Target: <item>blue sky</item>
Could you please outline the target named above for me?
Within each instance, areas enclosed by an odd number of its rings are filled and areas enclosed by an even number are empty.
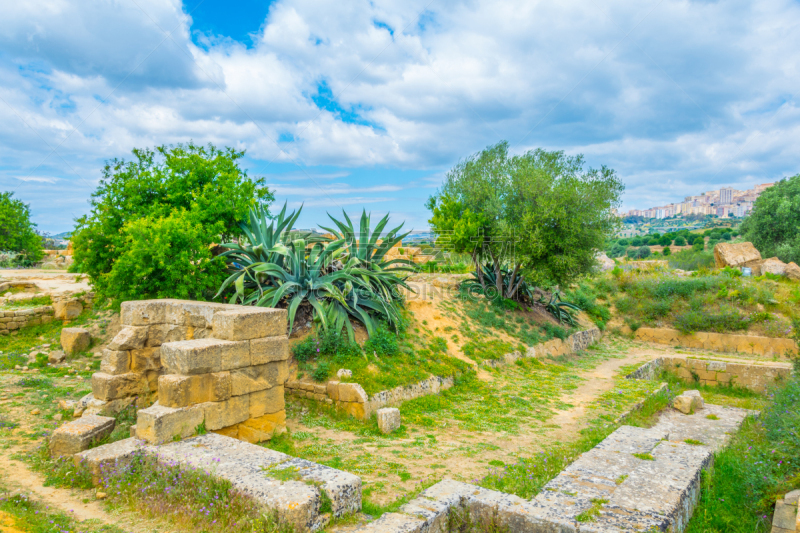
[[[540,147],[584,154],[589,165],[614,167],[627,186],[622,207],[648,207],[725,185],[744,188],[800,172],[798,92],[800,88],[800,3],[794,1],[613,0],[603,3],[514,0],[432,0],[330,2],[295,0],[221,2],[217,0],[29,0],[6,5],[0,24],[0,188],[29,203],[39,228],[54,234],[71,228],[73,219],[86,212],[106,159],[129,156],[132,148],[191,141],[247,149],[244,165],[251,175],[265,176],[280,204],[305,205],[301,227],[327,223],[326,213],[373,211],[422,231],[428,216],[423,204],[455,162],[501,139],[508,140],[514,153]]]

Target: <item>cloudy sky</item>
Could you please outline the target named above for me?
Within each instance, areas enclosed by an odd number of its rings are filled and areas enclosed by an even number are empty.
[[[306,206],[300,225],[307,228],[325,222],[325,212],[370,210],[424,230],[428,216],[423,204],[456,161],[500,140],[508,140],[516,153],[538,147],[584,154],[591,167],[605,164],[617,170],[627,187],[623,207],[647,207],[727,184],[743,188],[800,172],[800,3],[796,0],[723,1],[625,0],[539,2],[534,0],[271,1],[237,0],[28,0],[5,3],[0,21],[0,191],[10,191],[30,205],[39,228],[54,234],[71,228],[73,219],[87,211],[105,159],[129,156],[132,148],[192,141],[245,148],[248,173],[266,177],[279,202]]]

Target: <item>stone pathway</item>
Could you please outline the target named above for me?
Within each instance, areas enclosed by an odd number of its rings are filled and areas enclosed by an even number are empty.
[[[708,404],[693,415],[684,415],[672,410],[665,411],[657,424],[649,429],[622,426],[594,448],[580,457],[546,485],[543,491],[529,501],[513,496],[450,480],[439,482],[399,509],[399,513],[387,513],[379,519],[356,530],[360,533],[423,533],[443,530],[452,509],[468,511],[473,521],[485,525],[492,522],[506,526],[509,532],[553,533],[557,532],[594,533],[615,533],[634,530],[681,531],[686,527],[699,496],[701,472],[711,466],[714,452],[725,445],[751,411]]]

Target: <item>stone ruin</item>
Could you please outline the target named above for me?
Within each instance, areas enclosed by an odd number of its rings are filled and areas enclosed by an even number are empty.
[[[121,315],[122,328],[104,352],[100,371],[91,377],[95,407],[107,412],[116,412],[135,401],[142,407],[158,401],[139,411],[135,431],[136,437],[155,444],[193,435],[201,428],[251,442],[264,441],[285,430],[284,383],[288,377],[287,310],[261,308],[212,303],[165,299],[126,302],[122,304]]]

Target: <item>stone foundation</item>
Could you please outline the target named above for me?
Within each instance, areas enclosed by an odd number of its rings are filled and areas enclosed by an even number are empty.
[[[798,353],[797,343],[791,339],[729,334],[709,332],[699,332],[689,335],[683,334],[678,330],[667,328],[653,328],[643,327],[636,330],[635,339],[675,346],[725,352],[736,352],[769,356],[776,355],[787,357]]]
[[[133,397],[158,399],[157,403],[139,411],[135,435],[153,444],[165,443],[176,437],[189,437],[202,428],[251,442],[269,440],[275,432],[285,432],[284,385],[288,372],[287,312],[283,310],[189,301],[165,299],[123,302],[121,312],[122,328],[104,352],[100,372],[94,374],[92,380],[93,395],[96,400],[112,402]]]
[[[665,356],[650,361],[626,377],[630,379],[654,379],[662,369],[670,371],[688,383],[698,383],[702,385],[717,386],[727,386],[731,385],[744,388],[760,393],[765,393],[776,384],[789,379],[793,370],[789,363],[744,363],[687,357]]]

